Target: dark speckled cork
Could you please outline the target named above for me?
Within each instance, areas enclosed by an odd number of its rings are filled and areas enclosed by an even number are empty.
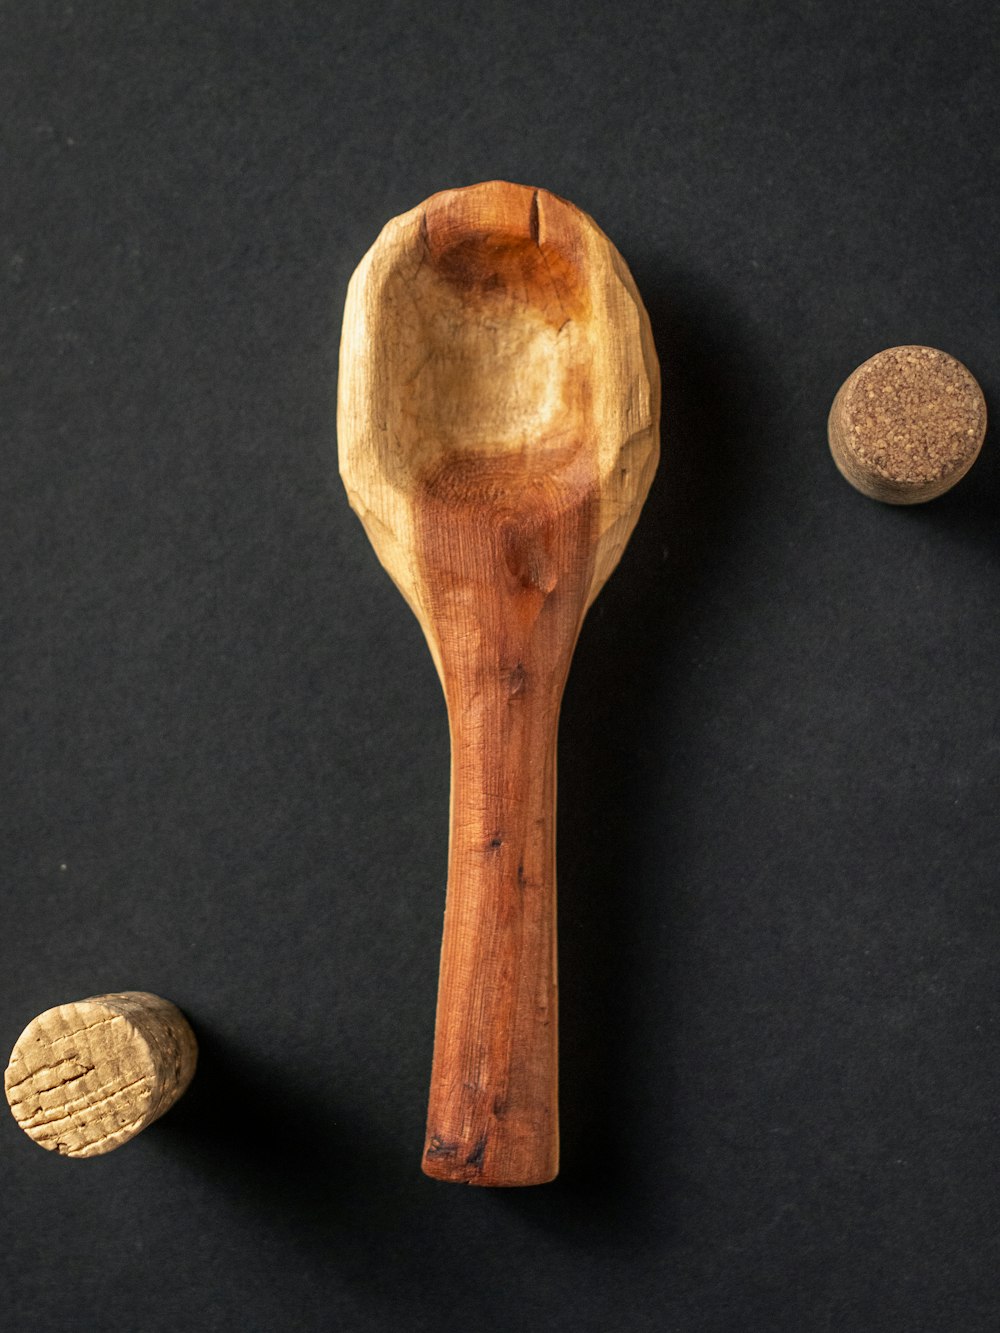
[[[841,387],[834,400],[829,417],[828,436],[833,459],[843,476],[862,494],[891,504],[913,504],[930,500],[948,490],[969,470],[979,453],[986,430],[986,405],[977,381],[961,363],[939,350],[921,346],[900,346],[882,351],[858,367]]]

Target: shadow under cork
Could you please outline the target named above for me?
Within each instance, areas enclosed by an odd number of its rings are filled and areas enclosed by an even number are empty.
[[[915,522],[940,536],[959,541],[966,547],[993,560],[1000,560],[1000,427],[996,414],[1000,409],[984,386],[987,408],[987,432],[981,451],[967,474],[947,493],[925,504],[906,507],[905,511]]]
[[[199,1051],[198,1070],[187,1093],[155,1128],[160,1150],[226,1198],[248,1236],[284,1236],[296,1254],[306,1253],[314,1273],[335,1273],[337,1279],[377,1300],[387,1296],[386,1273],[391,1273],[390,1293],[404,1291],[421,1309],[433,1302],[436,1276],[421,1247],[427,1230],[428,1192],[435,1187],[419,1173],[420,1138],[402,1145],[394,1141],[376,1104],[360,1115],[356,1102],[349,1111],[292,1060],[280,1066],[267,1062],[195,1022]]]
[[[754,506],[773,390],[749,332],[727,300],[704,276],[673,272],[649,255],[630,264],[650,316],[663,379],[662,448],[659,470],[626,553],[589,614],[576,652],[562,712],[559,757],[560,1103],[562,1162],[558,1180],[540,1190],[497,1191],[508,1205],[543,1225],[583,1236],[601,1234],[629,1247],[663,1240],[650,1234],[652,1216],[662,1217],[682,1171],[675,1148],[671,1105],[677,1077],[671,1025],[676,948],[685,913],[670,809],[657,807],[654,791],[671,759],[662,742],[699,633],[706,592],[726,578],[741,518]],[[652,1106],[648,1085],[655,1084],[660,1100]]]
[[[300,1083],[293,1069],[275,1067],[225,1041],[220,1035],[197,1026],[199,1055],[197,1073],[187,1093],[156,1128],[165,1150],[229,1193],[230,1197],[258,1211],[262,1208],[304,1219],[320,1237],[332,1237],[340,1230],[345,1199],[358,1179],[377,1171],[386,1156],[373,1131],[363,1125],[348,1124],[341,1108],[324,1099],[321,1090]]]

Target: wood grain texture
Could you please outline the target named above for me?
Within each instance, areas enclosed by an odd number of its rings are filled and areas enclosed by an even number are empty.
[[[5,1076],[5,1090],[13,1115],[22,1128],[39,1146],[69,1157],[86,1158],[104,1154],[128,1142],[171,1107],[192,1081],[198,1048],[189,1026],[177,1007],[154,995],[138,991],[103,995],[52,1008],[32,1020],[16,1042]]]
[[[555,872],[556,734],[563,689],[584,614],[621,555],[648,490],[658,459],[659,373],[647,316],[622,258],[591,218],[552,194],[502,181],[441,193],[387,224],[349,284],[341,346],[338,425],[341,477],[380,559],[421,621],[447,699],[452,743],[452,796],[448,886],[424,1167],[431,1177],[487,1185],[524,1185],[549,1181],[558,1170]]]
[[[886,503],[906,505],[926,502],[946,492],[968,472],[980,452],[986,429],[986,406],[980,387],[967,368],[948,354],[930,347],[909,345],[886,349],[867,360],[852,373],[837,392],[828,418],[828,439],[833,460],[846,480],[864,495]]]

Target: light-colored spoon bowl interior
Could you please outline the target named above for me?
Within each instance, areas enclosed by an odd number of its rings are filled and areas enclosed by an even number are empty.
[[[586,214],[546,191],[492,181],[470,189],[446,191],[389,223],[352,278],[342,342],[339,423],[342,477],[382,559],[411,602],[420,603],[420,574],[413,566],[412,497],[428,491],[466,506],[508,504],[523,487],[558,478],[597,505],[591,599],[617,561],[656,467],[659,377],[648,321],[630,275],[612,244]]]

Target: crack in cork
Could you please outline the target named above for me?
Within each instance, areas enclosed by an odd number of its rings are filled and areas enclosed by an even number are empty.
[[[61,1144],[56,1144],[55,1151],[61,1155],[71,1157],[92,1155],[97,1148],[116,1137],[128,1135],[142,1123],[144,1117],[140,1116],[95,1139],[77,1147],[71,1147]],[[35,1141],[41,1144],[59,1138],[59,1133],[43,1137],[36,1137]]]
[[[73,1038],[81,1034],[92,1031],[108,1024],[125,1022],[124,1016],[120,1014],[114,1014],[96,1021],[96,1022],[78,1027],[67,1033],[50,1038],[50,1045],[55,1045]]]
[[[69,1102],[64,1103],[58,1108],[46,1108],[50,1109],[59,1109],[64,1113],[58,1116],[38,1119],[37,1114],[29,1119],[19,1120],[21,1127],[27,1131],[37,1128],[42,1128],[78,1116],[85,1117],[86,1113],[95,1111],[99,1107],[113,1100],[129,1090],[142,1084],[148,1085],[150,1081],[147,1074],[91,1102],[87,1097],[74,1099],[74,1101],[80,1103],[74,1110],[69,1108],[74,1104]]]
[[[52,1065],[43,1065],[16,1082],[8,1083],[6,1089],[9,1094],[30,1081],[37,1078],[39,1074],[58,1069],[67,1063],[80,1063],[76,1056],[70,1056]],[[94,1065],[82,1067],[79,1073],[65,1079],[60,1080],[43,1088],[31,1090],[38,1095],[52,1091],[77,1081],[90,1073],[94,1072]],[[8,1096],[11,1106],[21,1104],[24,1099],[11,1100]]]

